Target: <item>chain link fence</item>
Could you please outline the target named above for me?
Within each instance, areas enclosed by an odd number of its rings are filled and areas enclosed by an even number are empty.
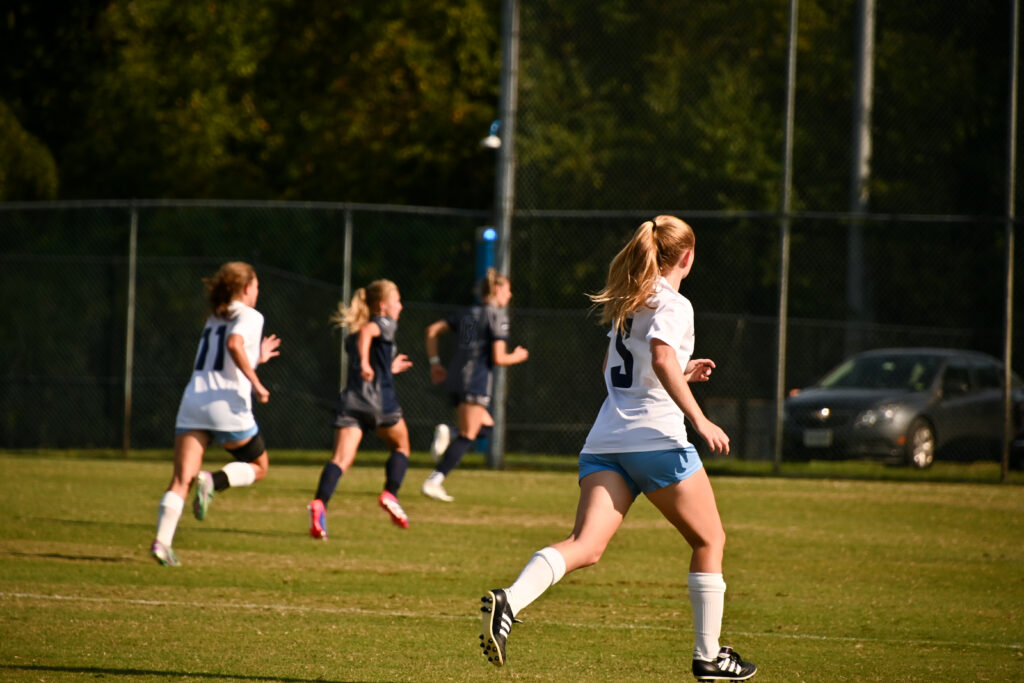
[[[253,262],[262,281],[258,307],[266,317],[265,331],[283,338],[281,355],[258,370],[273,398],[254,409],[271,448],[327,449],[330,445],[332,412],[340,381],[340,334],[327,322],[343,291],[346,222],[351,232],[351,288],[383,276],[398,282],[405,303],[397,336],[399,350],[409,354],[416,366],[397,379],[414,449],[427,449],[434,424],[452,419],[443,391],[431,385],[422,337],[427,324],[472,301],[475,238],[486,216],[471,212],[384,207],[193,203],[109,204],[0,209],[0,299],[7,314],[0,345],[7,367],[0,381],[0,446],[9,448],[168,447],[173,438],[174,417],[206,312],[201,280],[227,259]],[[976,349],[1001,356],[1004,246],[1002,225],[982,220],[920,223],[880,220],[863,222],[870,323],[848,318],[845,291],[848,220],[819,218],[794,220],[787,388],[805,386],[853,351],[888,346],[933,346]],[[512,235],[512,342],[530,349],[530,361],[508,370],[508,451],[562,454],[577,452],[605,394],[600,368],[607,338],[584,294],[601,288],[609,261],[646,214],[537,212],[519,217]],[[696,214],[678,211],[696,227],[697,263],[682,289],[696,309],[697,353],[719,364],[711,383],[694,388],[709,415],[731,434],[736,457],[767,460],[772,455],[778,295],[778,224],[771,215]],[[137,259],[134,293],[130,289],[130,242],[133,214],[137,223]]]

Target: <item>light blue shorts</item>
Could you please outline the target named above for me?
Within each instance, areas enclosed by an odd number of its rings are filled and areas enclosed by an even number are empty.
[[[212,444],[221,445],[225,443],[244,440],[257,434],[259,430],[258,424],[246,430],[234,431],[221,431],[204,429],[186,428],[177,428],[174,433],[177,435],[192,431],[203,431],[211,435]]]
[[[691,446],[659,451],[634,452],[603,454],[581,453],[578,462],[580,480],[592,473],[608,470],[618,473],[626,482],[633,494],[634,498],[642,492],[646,494],[687,479],[702,468],[702,463],[695,448]]]

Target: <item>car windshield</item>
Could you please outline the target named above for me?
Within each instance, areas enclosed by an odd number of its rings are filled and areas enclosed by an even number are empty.
[[[940,357],[920,355],[872,355],[850,358],[823,378],[817,386],[825,388],[843,388],[888,389],[912,391],[922,391],[932,383],[941,361]]]

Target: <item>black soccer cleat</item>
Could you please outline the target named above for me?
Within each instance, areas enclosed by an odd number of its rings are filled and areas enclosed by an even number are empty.
[[[481,598],[482,626],[480,638],[484,656],[495,666],[500,667],[504,665],[506,660],[505,646],[512,624],[523,622],[514,618],[511,610],[507,603],[505,591],[501,589],[493,589]]]
[[[731,647],[722,646],[716,660],[708,661],[694,659],[692,665],[692,672],[699,682],[722,681],[744,681],[750,679],[757,671],[756,665],[750,662],[743,661],[738,653],[734,652]]]

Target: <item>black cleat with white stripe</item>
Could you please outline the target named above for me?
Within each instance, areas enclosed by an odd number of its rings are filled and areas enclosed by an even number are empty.
[[[757,671],[756,665],[750,662],[743,661],[738,653],[734,652],[731,647],[722,647],[716,659],[712,661],[694,659],[692,665],[692,672],[699,682],[722,681],[744,681],[750,679]]]
[[[482,626],[480,638],[484,656],[495,666],[500,667],[504,665],[506,660],[505,646],[512,624],[523,622],[514,618],[511,610],[507,603],[505,591],[501,589],[493,589],[481,598]]]

